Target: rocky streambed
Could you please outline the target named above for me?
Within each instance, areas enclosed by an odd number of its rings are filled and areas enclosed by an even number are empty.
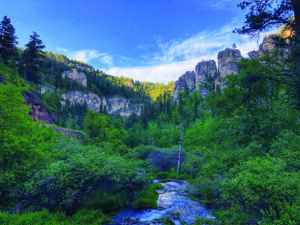
[[[156,190],[159,194],[158,202],[158,208],[156,209],[137,210],[133,209],[125,209],[120,212],[113,218],[113,222],[110,223],[110,225],[129,225],[134,224],[145,225],[149,225],[151,224],[156,225],[163,224],[154,220],[156,219],[167,218],[173,221],[177,225],[186,224],[190,224],[195,221],[196,217],[209,218],[214,218],[203,205],[197,202],[190,199],[189,197],[185,196],[185,190],[187,185],[186,181],[175,180],[163,183],[160,183],[159,180],[154,180],[155,183],[159,183],[165,187],[165,188],[161,190]]]

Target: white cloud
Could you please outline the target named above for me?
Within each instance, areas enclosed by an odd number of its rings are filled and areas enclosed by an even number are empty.
[[[216,61],[218,52],[231,47],[235,42],[243,57],[247,57],[247,52],[258,49],[258,44],[256,40],[249,40],[249,37],[231,33],[235,26],[226,26],[218,30],[207,30],[199,33],[187,39],[180,41],[174,41],[167,43],[163,43],[158,40],[158,45],[161,51],[155,54],[151,59],[149,55],[149,60],[157,64],[152,66],[124,68],[118,67],[111,68],[105,72],[109,74],[119,76],[131,77],[137,80],[144,81],[160,82],[165,83],[173,80],[177,80],[181,75],[188,71],[194,70],[196,64],[202,60],[215,59]]]
[[[180,75],[187,71],[192,70],[193,70],[196,64],[196,63],[200,61],[200,59],[194,59],[185,61],[178,62],[174,62],[163,64],[162,64],[155,66],[142,67],[124,68],[117,67],[109,69],[106,73],[113,75],[123,76],[128,77],[134,78],[135,80],[144,81],[158,82],[162,83],[166,83],[173,80],[177,80],[179,76]]]
[[[58,51],[62,52],[72,59],[83,62],[88,63],[92,60],[97,59],[103,64],[105,64],[105,66],[112,66],[113,64],[113,57],[110,55],[104,52],[100,52],[96,50],[85,49],[76,51],[70,51],[64,48],[57,48]]]

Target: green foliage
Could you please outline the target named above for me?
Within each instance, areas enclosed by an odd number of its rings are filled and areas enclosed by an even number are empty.
[[[10,19],[6,16],[4,16],[1,22],[0,27],[0,60],[5,64],[11,64],[11,65],[15,64],[15,61],[17,57],[17,51],[16,47],[17,41],[16,42],[17,37],[15,35],[15,29],[11,23]]]
[[[139,209],[156,208],[157,208],[158,193],[156,191],[156,186],[152,184],[144,187],[143,190],[138,193],[133,202],[133,208]]]
[[[56,93],[52,93],[49,91],[48,91],[43,94],[42,95],[42,99],[45,107],[48,111],[53,112],[58,112],[61,106],[61,97],[60,95]]]
[[[26,77],[28,81],[33,82],[36,84],[40,83],[42,68],[43,70],[44,57],[42,49],[46,47],[42,44],[42,40],[39,39],[39,35],[35,32],[33,32],[33,33],[30,37],[30,41],[26,44],[26,48],[23,53],[21,59],[21,65],[20,74],[22,74]]]
[[[216,220],[211,218],[201,218],[197,217],[195,221],[195,222],[192,223],[192,225],[204,225],[202,224],[211,225],[218,225],[219,223],[220,222]]]
[[[96,192],[92,194],[84,200],[84,203],[83,207],[87,209],[99,210],[105,213],[117,212],[119,210],[123,207],[126,206],[127,202],[126,196],[123,196],[119,193],[112,193],[108,191],[104,191],[102,190]]]
[[[158,189],[161,190],[166,188],[162,185],[158,183],[154,183],[156,184],[153,184],[156,190]]]
[[[57,135],[52,128],[47,127],[39,123],[34,123],[32,117],[28,114],[29,108],[28,106],[24,105],[24,99],[21,93],[24,89],[9,83],[4,84],[6,85],[0,85],[0,143],[1,147],[0,156],[0,174],[1,198],[0,205],[5,207],[7,203],[10,203],[8,199],[12,197],[11,192],[18,187],[22,188],[24,182],[28,180],[33,171],[40,166],[45,164],[55,153],[55,148],[57,141]]]
[[[220,192],[220,188],[217,181],[213,181],[207,178],[203,177],[198,177],[200,178],[196,178],[191,184],[190,191],[191,192],[198,198],[202,200],[205,200],[206,203],[211,203],[217,198]]]
[[[159,219],[154,219],[157,221],[164,224],[165,225],[175,225],[175,224],[171,219],[167,218],[161,218]]]
[[[95,201],[104,205],[109,204],[108,202],[113,203],[110,207],[114,210],[124,203],[122,199],[128,195],[129,199],[134,191],[134,186],[139,187],[142,181],[135,178],[136,174],[136,166],[134,162],[129,162],[118,156],[108,155],[101,148],[94,146],[85,146],[76,144],[76,145],[66,145],[66,153],[72,150],[72,154],[63,156],[66,159],[58,160],[47,167],[37,172],[31,181],[26,183],[27,194],[22,197],[26,199],[27,206],[20,205],[21,208],[28,207],[31,205],[35,205],[41,208],[46,208],[51,211],[64,211],[68,214],[73,214],[85,204],[86,207],[94,209],[96,204]],[[99,198],[91,199],[91,196],[97,196],[101,192],[108,193],[103,201]],[[117,193],[124,193],[119,197],[111,197]],[[82,201],[86,199],[85,203]]]
[[[4,225],[30,225],[34,224],[39,225],[66,225],[95,224],[102,224],[111,221],[111,219],[103,214],[100,210],[81,210],[72,216],[67,216],[63,213],[59,213],[51,214],[48,211],[44,210],[40,212],[31,213],[17,214],[11,214],[3,212],[0,212],[0,223]]]

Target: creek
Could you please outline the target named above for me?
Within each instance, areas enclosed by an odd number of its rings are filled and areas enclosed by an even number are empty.
[[[118,213],[113,219],[112,225],[122,225],[141,224],[145,225],[156,224],[162,224],[153,219],[167,218],[171,219],[176,225],[186,224],[188,225],[195,221],[196,217],[209,218],[214,218],[203,205],[197,202],[192,200],[187,196],[185,191],[187,186],[187,182],[180,180],[174,180],[167,182],[161,183],[158,179],[154,179],[154,183],[159,183],[166,188],[156,191],[159,193],[159,197],[157,201],[158,205],[157,209],[136,210],[131,208],[125,209]]]

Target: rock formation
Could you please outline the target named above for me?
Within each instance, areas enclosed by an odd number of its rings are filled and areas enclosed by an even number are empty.
[[[195,90],[200,88],[203,83],[210,81],[217,81],[218,78],[222,78],[232,73],[237,73],[238,69],[237,62],[239,62],[242,58],[240,50],[236,49],[230,49],[228,48],[218,53],[218,71],[217,69],[216,62],[213,60],[203,61],[198,63],[195,68],[195,71],[187,72],[178,79],[175,83],[175,87],[173,93],[173,98],[176,99],[179,93],[186,89],[188,93],[192,93]],[[201,87],[201,94],[204,98],[209,92],[209,89]]]
[[[88,108],[97,112],[99,112],[102,105],[102,109],[106,108],[108,113],[113,114],[119,114],[122,116],[129,116],[133,113],[135,113],[139,115],[141,114],[141,107],[139,106],[134,106],[129,99],[127,99],[120,97],[112,97],[108,98],[102,97],[90,92],[89,92],[74,91],[63,94],[62,97],[65,100],[61,103],[65,105],[65,101],[68,100],[70,101],[71,105],[78,104],[84,104],[86,103]]]
[[[84,86],[87,86],[87,79],[84,73],[78,73],[77,69],[73,69],[72,71],[66,71],[62,73],[62,76],[64,79],[67,75],[67,77],[80,83]]]
[[[183,90],[187,90],[188,93],[190,93],[194,91],[195,89],[195,75],[194,71],[187,71],[185,74],[178,78],[180,79],[175,82],[175,87],[173,91],[173,95],[175,99],[177,98],[178,94],[179,93],[183,91]]]
[[[259,57],[259,51],[257,51],[253,50],[253,51],[248,52],[249,59],[258,59]]]
[[[284,58],[287,58],[290,50],[290,47],[287,41],[283,41],[283,39],[277,34],[270,34],[264,38],[262,43],[260,44],[259,49],[259,57],[261,57],[266,54],[266,53],[275,49],[282,50],[284,54]]]
[[[237,61],[238,63],[242,58],[240,51],[241,50],[235,49],[226,48],[225,50],[218,53],[218,67],[219,77],[222,78],[232,73],[237,73],[238,69]]]
[[[69,100],[71,104],[71,105],[78,104],[82,104],[86,103],[89,109],[97,112],[101,111],[100,110],[101,103],[104,106],[108,105],[107,104],[106,99],[95,94],[91,92],[87,92],[87,93],[80,91],[70,91],[72,92],[68,92],[62,95],[62,97],[65,101],[63,101],[62,104],[66,104],[65,103],[66,100]]]
[[[55,114],[47,111],[41,102],[42,102],[40,94],[34,91],[27,91],[29,92],[24,92],[23,95],[26,103],[30,104],[31,106],[31,112],[28,113],[33,117],[35,122],[38,121],[40,121],[51,124],[57,124],[57,119]]]
[[[217,73],[216,62],[213,60],[209,60],[207,61],[203,61],[198,63],[195,68],[195,72],[193,71],[189,71],[187,72],[179,78],[180,79],[175,82],[175,87],[173,92],[173,96],[175,100],[176,99],[179,93],[186,89],[188,93],[192,93],[195,89],[199,89],[200,85],[207,81],[208,78],[212,76],[213,80]],[[207,95],[209,91],[205,88],[201,90],[202,97]]]

